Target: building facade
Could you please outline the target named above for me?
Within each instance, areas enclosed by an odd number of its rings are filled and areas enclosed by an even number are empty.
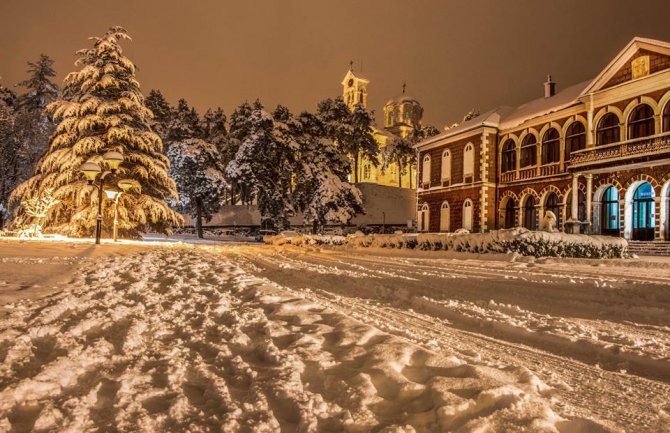
[[[417,145],[418,158],[417,213],[418,228],[422,231],[453,231],[460,228],[477,231],[521,226],[536,230],[548,211],[554,212],[559,230],[617,236],[632,240],[670,240],[670,43],[635,37],[594,79],[567,88],[556,94],[556,85],[549,77],[544,86],[544,96],[519,107],[501,107],[480,115]]]
[[[381,150],[393,139],[399,137],[406,138],[416,129],[420,129],[423,109],[417,100],[405,94],[405,87],[403,84],[403,93],[389,100],[383,108],[384,122],[383,128],[374,127],[372,132]],[[403,167],[400,174],[398,164],[394,163],[383,169],[381,165],[381,155],[378,156],[380,164],[376,166],[369,160],[361,157],[358,176],[359,182],[372,183],[381,185],[415,189],[416,170],[414,166]],[[350,68],[342,81],[343,91],[343,98],[348,107],[352,110],[359,103],[368,108],[368,95],[367,86],[370,81]],[[352,179],[356,177],[352,174]]]

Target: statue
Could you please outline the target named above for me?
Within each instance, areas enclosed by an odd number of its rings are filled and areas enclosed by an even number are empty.
[[[540,230],[552,233],[556,232],[557,219],[555,214],[551,211],[546,211],[540,226]]]

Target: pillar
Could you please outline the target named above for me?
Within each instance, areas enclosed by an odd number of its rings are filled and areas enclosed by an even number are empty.
[[[593,190],[592,192],[593,184],[592,186],[593,174],[585,174],[586,182],[586,204],[585,202],[586,210],[586,217],[587,229],[587,233],[591,233],[592,223],[593,223],[592,218],[592,202]]]
[[[571,195],[572,193],[571,204],[571,215],[569,220],[567,223],[570,233],[579,234],[580,230],[580,222],[578,216],[578,183],[579,173],[573,173]]]

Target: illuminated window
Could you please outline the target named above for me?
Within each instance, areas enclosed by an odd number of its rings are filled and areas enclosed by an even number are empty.
[[[472,176],[474,173],[474,146],[470,143],[466,145],[464,150],[463,173],[464,178],[467,176]]]
[[[422,183],[425,184],[430,184],[430,177],[431,175],[430,170],[430,166],[431,162],[430,155],[425,155],[423,159],[422,172]]]
[[[441,177],[442,180],[450,180],[451,176],[451,153],[448,149],[443,152],[442,156]]]
[[[463,204],[463,210],[462,225],[464,229],[471,231],[472,227],[473,204],[470,199],[466,199]]]

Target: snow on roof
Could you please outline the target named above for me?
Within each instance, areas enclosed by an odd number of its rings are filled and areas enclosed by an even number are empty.
[[[500,122],[502,117],[515,109],[512,107],[506,106],[502,106],[479,115],[469,120],[465,121],[454,127],[442,133],[432,137],[422,142],[418,143],[414,146],[415,148],[429,144],[475,129],[485,126],[495,127],[499,127]]]
[[[420,105],[417,99],[413,97],[408,95],[403,94],[394,97],[390,99],[386,102],[385,106],[391,104],[396,104],[404,102],[408,102],[415,103]]]
[[[589,80],[573,85],[557,93],[553,96],[548,98],[542,97],[526,103],[517,107],[510,113],[504,117],[500,123],[500,130],[509,129],[519,125],[531,119],[549,114],[571,106],[578,103],[578,98],[583,90],[590,84],[592,80]]]

